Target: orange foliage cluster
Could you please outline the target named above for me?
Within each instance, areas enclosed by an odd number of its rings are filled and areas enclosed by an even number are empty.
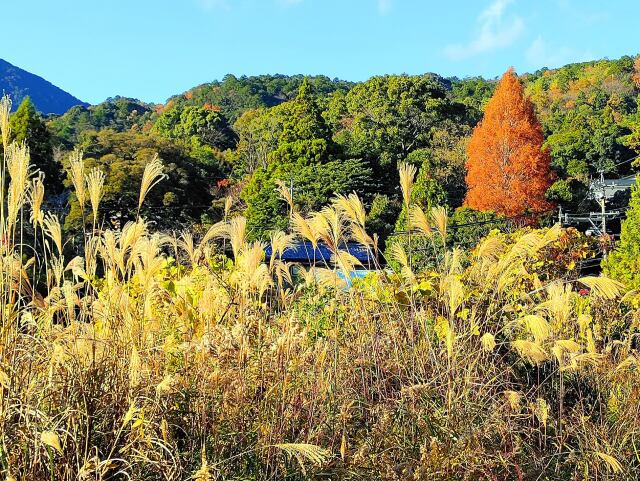
[[[640,56],[638,56],[635,60],[634,67],[634,71],[633,80],[636,85],[640,88]]]
[[[217,181],[216,185],[218,189],[224,189],[230,186],[231,184],[231,183],[230,179],[226,179],[226,178]]]
[[[187,91],[184,95],[184,96],[187,100],[191,100],[193,97],[193,92],[191,91]]]
[[[203,108],[210,111],[220,112],[221,111],[221,107],[218,105],[214,105],[208,102],[204,104]]]
[[[528,211],[539,212],[550,209],[554,206],[545,199],[545,194],[553,179],[548,151],[542,149],[544,139],[541,125],[535,115],[533,103],[525,96],[522,85],[511,68],[502,77],[491,100],[487,104],[483,120],[475,129],[468,146],[467,176],[466,180],[468,188],[465,204],[474,209],[484,211],[491,211],[511,216],[523,214]]]

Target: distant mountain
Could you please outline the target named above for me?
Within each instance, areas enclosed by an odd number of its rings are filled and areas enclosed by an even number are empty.
[[[0,58],[0,94],[3,92],[10,95],[13,102],[14,109],[18,107],[24,97],[29,96],[38,110],[44,114],[56,114],[60,115],[64,113],[70,108],[77,105],[89,105],[80,100],[40,77],[24,70],[9,63]]]

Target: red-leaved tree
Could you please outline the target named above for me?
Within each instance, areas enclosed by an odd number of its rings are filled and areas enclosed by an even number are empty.
[[[542,127],[536,117],[533,104],[525,95],[522,85],[511,68],[502,77],[493,96],[487,104],[483,119],[477,126],[468,145],[468,153],[466,182],[468,188],[465,204],[474,209],[484,211],[491,211],[511,216],[515,216],[530,212],[541,212],[554,207],[545,198],[545,194],[553,179],[548,151],[543,148],[543,136]]]

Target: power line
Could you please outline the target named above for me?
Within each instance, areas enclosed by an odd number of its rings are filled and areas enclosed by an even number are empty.
[[[634,178],[636,178],[638,174],[637,173],[633,173],[633,174],[628,175],[624,177],[621,177],[617,179],[607,179],[610,180],[624,180]]]
[[[578,212],[584,204],[589,198],[591,194],[591,183],[589,188],[580,202],[577,207]],[[631,158],[618,163],[614,163],[614,167],[618,167],[626,164],[640,158],[640,154]],[[634,173],[627,176],[616,179],[607,179],[610,180],[625,180],[634,177],[636,177],[637,173]]]
[[[621,162],[617,163],[614,164],[615,167],[617,167],[621,165],[623,165],[639,158],[640,158],[640,155],[638,155],[636,156]]]
[[[543,211],[535,212],[524,214],[507,217],[503,217],[484,221],[478,221],[460,224],[452,224],[446,228],[448,229],[455,230],[459,228],[504,223],[513,220],[519,220],[532,217],[542,217],[542,216],[556,211],[553,209]],[[413,230],[405,230],[403,231],[397,231],[390,234],[389,236],[395,236],[412,234],[415,235],[425,235]],[[437,230],[435,227],[431,226],[433,230]]]

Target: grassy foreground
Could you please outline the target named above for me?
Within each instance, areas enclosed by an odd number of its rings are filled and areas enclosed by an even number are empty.
[[[443,209],[425,212],[409,203],[414,171],[401,167],[402,189],[414,234],[432,240],[437,260],[432,270],[414,272],[411,245],[391,248],[397,272],[378,272],[346,289],[338,271],[350,271],[358,261],[337,247],[350,238],[377,250],[376,241],[365,232],[363,207],[357,196],[339,197],[321,212],[305,217],[292,212],[292,234],[275,233],[271,241],[274,257],[264,260],[264,244],[248,242],[245,219],[236,216],[212,226],[198,243],[188,231],[174,237],[151,232],[143,218],[117,231],[99,228],[99,205],[105,177],[98,171],[85,172],[81,154],[74,154],[69,164],[76,195],[92,228],[86,231],[82,258],[67,254],[58,217],[42,211],[43,179],[31,171],[26,148],[8,143],[8,101],[0,103],[0,125],[4,147],[0,263],[0,470],[6,480],[218,480],[341,479],[434,480],[637,479],[640,472],[640,379],[635,337],[638,325],[637,297],[611,279],[575,276],[575,258],[586,255],[582,237],[559,228],[526,229],[511,235],[493,233],[470,252],[447,248],[447,220]],[[326,243],[334,251],[335,265],[306,271],[281,261],[280,254],[297,238]],[[152,161],[143,178],[139,203],[162,177],[161,164]]]

